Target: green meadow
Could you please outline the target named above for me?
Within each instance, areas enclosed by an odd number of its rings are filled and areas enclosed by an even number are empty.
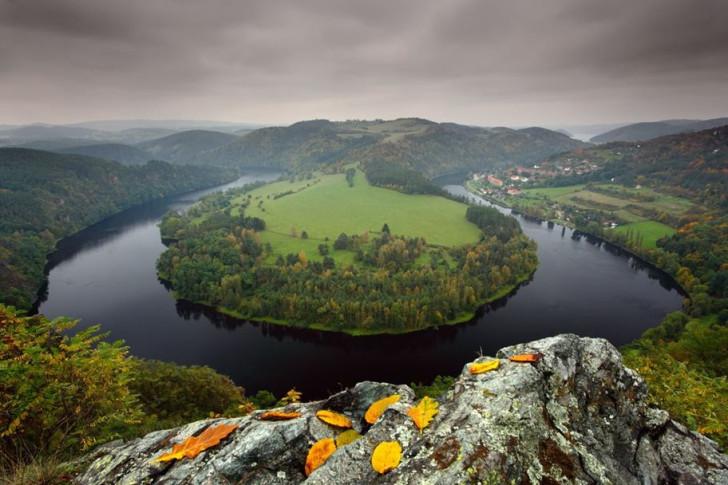
[[[662,213],[672,215],[680,215],[694,207],[693,203],[686,199],[658,192],[646,187],[638,188],[605,183],[588,186],[584,184],[559,187],[537,188],[524,190],[522,195],[509,201],[518,207],[545,207],[557,204],[562,207],[571,206],[582,209],[602,211],[612,214],[621,224],[612,230],[618,233],[630,233],[641,236],[642,246],[648,249],[655,248],[658,239],[674,234],[675,228],[653,219],[649,215]]]
[[[339,234],[360,235],[368,232],[372,235],[378,234],[386,222],[392,234],[424,238],[430,246],[454,246],[477,242],[480,236],[480,230],[465,219],[467,205],[441,197],[430,195],[411,195],[370,185],[363,172],[357,170],[351,188],[347,182],[344,174],[317,175],[310,179],[296,182],[280,181],[263,186],[239,197],[234,201],[241,205],[246,197],[251,200],[245,214],[266,220],[266,229],[261,232],[261,241],[270,243],[275,253],[282,255],[304,251],[308,257],[318,258],[318,245],[328,243],[331,255],[339,262],[353,262],[354,253],[350,251],[333,251],[333,243]],[[304,231],[308,237],[302,238]]]

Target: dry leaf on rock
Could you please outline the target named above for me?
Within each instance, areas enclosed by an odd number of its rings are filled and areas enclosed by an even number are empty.
[[[184,442],[174,445],[171,451],[156,458],[152,462],[164,462],[184,458],[182,457],[192,458],[196,457],[201,452],[218,444],[238,427],[237,425],[227,424],[224,423],[216,426],[210,426],[197,436],[188,437]]]
[[[372,454],[371,461],[372,468],[376,471],[381,474],[387,473],[395,468],[399,465],[401,459],[402,449],[399,443],[395,441],[386,441],[378,444],[375,448]]]
[[[433,399],[427,396],[425,396],[417,405],[409,408],[408,414],[412,419],[417,427],[421,431],[428,425],[439,410],[439,404]]]
[[[498,369],[500,361],[496,359],[497,360],[492,360],[485,362],[473,363],[468,367],[470,374],[479,374],[484,373]]]
[[[320,410],[315,414],[320,420],[330,425],[341,428],[351,428],[352,426],[351,420],[342,414],[327,410]]]
[[[510,361],[520,363],[533,363],[537,362],[540,358],[540,354],[534,353],[527,354],[519,354],[508,357]]]
[[[333,438],[325,438],[316,442],[310,449],[306,459],[305,468],[305,473],[307,477],[315,470],[326,462],[329,457],[336,451],[336,445]]]
[[[347,445],[361,438],[361,436],[356,430],[350,429],[339,434],[336,438],[336,444],[337,448]]]
[[[278,421],[294,419],[301,417],[301,413],[293,411],[289,412],[283,411],[269,411],[261,414],[259,417],[260,420],[269,421]]]
[[[365,414],[365,418],[366,422],[370,424],[374,424],[384,412],[390,406],[400,400],[400,394],[394,394],[374,402],[370,405]]]

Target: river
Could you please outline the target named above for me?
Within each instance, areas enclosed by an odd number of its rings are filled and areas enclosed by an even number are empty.
[[[381,380],[395,383],[428,382],[437,374],[455,374],[479,353],[492,354],[503,346],[566,332],[606,338],[617,345],[625,344],[659,322],[666,313],[680,308],[682,296],[668,277],[608,245],[574,236],[569,228],[517,218],[526,234],[538,243],[539,267],[530,281],[508,297],[485,307],[468,323],[404,335],[358,337],[242,321],[219,315],[191,303],[177,302],[156,276],[155,263],[163,249],[157,225],[165,212],[171,209],[183,210],[207,193],[260,180],[271,180],[277,175],[269,173],[252,173],[231,184],[136,207],[108,219],[60,242],[58,249],[49,259],[48,287],[38,309],[48,317],[67,316],[80,319],[79,329],[99,322],[112,339],[124,339],[134,355],[186,364],[208,365],[229,376],[249,392],[268,388],[278,396],[294,386],[308,399],[319,398],[362,380]],[[462,195],[468,194],[462,186],[448,185],[447,190]]]

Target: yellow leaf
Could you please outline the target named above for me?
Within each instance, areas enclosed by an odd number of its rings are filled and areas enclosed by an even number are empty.
[[[386,441],[378,444],[373,451],[371,458],[371,464],[374,470],[381,474],[387,473],[395,468],[400,464],[402,449],[399,443],[395,441]]]
[[[400,395],[394,394],[374,402],[370,405],[365,414],[365,418],[366,422],[370,424],[374,424],[384,412],[390,406],[400,400]]]
[[[259,417],[260,420],[277,421],[294,419],[298,418],[302,416],[300,412],[273,411],[269,411],[261,414]]]
[[[350,429],[339,434],[336,439],[336,444],[337,448],[347,445],[361,438],[361,436],[356,430]]]
[[[307,477],[315,470],[326,462],[329,457],[336,451],[336,445],[333,438],[325,438],[316,442],[310,449],[306,459],[305,468],[305,473]]]
[[[490,360],[490,361],[471,364],[469,367],[469,372],[472,374],[479,374],[484,373],[498,369],[500,362],[501,361],[497,360]]]
[[[321,410],[316,413],[317,417],[322,421],[333,426],[341,428],[351,428],[352,424],[350,420],[345,416],[341,414],[331,411],[327,410]]]
[[[417,405],[409,408],[408,414],[421,432],[426,427],[427,427],[435,415],[438,413],[439,407],[438,403],[433,399],[427,396],[424,396]]]
[[[178,459],[182,459],[183,457],[192,458],[196,457],[199,453],[218,444],[239,426],[226,423],[209,427],[197,436],[188,437],[184,442],[173,446],[171,451],[156,458],[152,462],[163,462]]]
[[[520,363],[533,363],[537,362],[540,358],[540,354],[533,353],[529,354],[521,354],[510,356],[509,359],[510,361]]]

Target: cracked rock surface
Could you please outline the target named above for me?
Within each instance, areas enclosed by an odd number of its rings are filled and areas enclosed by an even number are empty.
[[[421,434],[405,411],[415,402],[410,387],[366,381],[321,401],[290,405],[285,410],[297,410],[303,417],[287,421],[260,421],[258,412],[242,418],[202,420],[176,429],[154,432],[134,441],[110,443],[96,450],[90,468],[76,480],[80,484],[286,484],[290,483],[331,484],[394,483],[408,484],[499,483],[712,484],[728,484],[728,456],[721,454],[715,443],[671,420],[666,412],[646,405],[646,386],[635,372],[624,367],[619,352],[604,339],[580,338],[574,335],[562,335],[502,349],[495,355],[502,360],[499,370],[472,376],[465,367],[451,390],[439,399],[440,412]],[[334,410],[350,417],[363,438],[338,449],[325,463],[306,478],[303,467],[310,446],[320,438],[334,437],[341,432],[314,417],[318,409]],[[240,426],[225,441],[193,458],[158,464],[149,461],[207,426],[226,421]],[[397,440],[404,449],[399,467],[383,476],[372,470],[370,461],[372,451],[379,442]],[[375,424],[369,426],[362,417],[371,402],[395,393],[401,394],[401,401],[388,408]],[[543,355],[536,364],[512,363],[506,357],[520,353],[539,353]]]

